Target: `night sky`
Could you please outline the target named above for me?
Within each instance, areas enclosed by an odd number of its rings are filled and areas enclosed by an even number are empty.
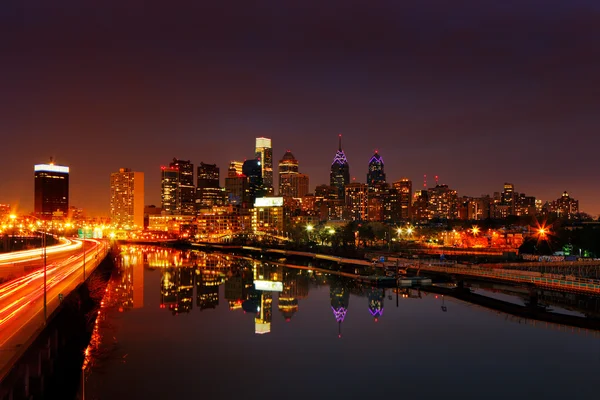
[[[223,182],[229,162],[253,157],[255,136],[272,137],[275,164],[289,148],[300,162],[300,171],[310,176],[311,188],[329,181],[329,169],[337,148],[337,135],[341,132],[352,178],[365,183],[368,161],[376,148],[384,158],[388,182],[409,176],[415,188],[421,187],[424,173],[432,187],[434,175],[463,195],[477,196],[502,190],[503,182],[513,182],[516,190],[548,201],[558,198],[565,189],[580,202],[581,209],[594,215],[600,214],[598,182],[600,133],[600,2],[594,0],[484,1],[480,0],[356,1],[158,1],[4,0],[0,6],[0,203],[18,204],[20,212],[33,209],[33,165],[55,157],[57,163],[71,166],[71,203],[93,214],[109,214],[109,174],[124,166],[146,173],[146,204],[160,205],[160,168],[174,157],[219,164]]]

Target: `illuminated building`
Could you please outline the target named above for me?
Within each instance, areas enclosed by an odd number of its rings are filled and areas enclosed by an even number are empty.
[[[269,291],[260,291],[260,302],[255,319],[255,334],[263,334],[270,333],[271,329],[272,313],[272,293]]]
[[[434,187],[428,189],[428,203],[429,219],[446,219],[450,220],[457,219],[458,215],[458,199],[456,190],[452,190],[446,185],[439,185],[439,184]]]
[[[515,205],[516,215],[521,216],[534,216],[537,214],[536,203],[536,198],[533,196],[527,196],[523,193],[519,193],[515,198]]]
[[[179,170],[176,168],[170,168],[162,166],[161,169],[161,206],[163,211],[169,214],[181,214],[181,206],[179,202],[180,197],[179,194]]]
[[[374,317],[375,321],[378,321],[378,318],[382,316],[384,303],[385,292],[383,288],[370,287],[367,293],[369,313]]]
[[[221,283],[221,279],[218,274],[213,271],[202,269],[196,269],[196,280],[197,306],[201,311],[207,309],[213,309],[217,307],[219,303],[219,286]]]
[[[376,152],[371,158],[368,165],[367,182],[369,189],[372,189],[374,185],[386,182],[386,178],[384,170],[384,162],[381,156]]]
[[[413,206],[412,211],[413,209],[413,216],[414,220],[420,222],[424,222],[428,221],[429,217],[429,213],[428,206],[429,208],[428,191],[426,190],[420,190],[415,192]]]
[[[394,188],[398,191],[399,196],[400,216],[401,221],[407,221],[411,220],[412,216],[412,181],[407,178],[403,178],[393,183]]]
[[[179,170],[178,179],[177,201],[179,213],[186,215],[191,215],[195,214],[195,206],[196,192],[194,182],[194,166],[188,159],[187,161],[174,158],[168,167]]]
[[[385,188],[381,190],[369,190],[367,198],[367,221],[375,221],[382,222],[384,219],[385,204],[384,202],[386,197],[389,190]]]
[[[332,278],[330,285],[330,303],[335,319],[338,324],[338,337],[341,337],[341,325],[345,318],[349,306],[349,302],[350,294],[348,288],[338,279]]]
[[[36,217],[40,219],[49,220],[56,216],[67,216],[69,208],[69,166],[55,165],[51,160],[50,164],[40,164],[34,165],[34,212]]]
[[[287,197],[300,198],[308,194],[309,186],[309,178],[306,174],[292,173],[280,174],[280,196]]]
[[[219,168],[214,164],[206,164],[201,162],[197,169],[197,197],[196,201],[197,209],[208,208],[215,206],[220,206],[225,204],[225,200],[226,194],[224,189],[220,187],[220,183]]]
[[[492,217],[491,211],[493,200],[489,195],[485,196],[482,196],[478,198],[470,198],[467,207],[467,215],[466,219],[471,220],[484,220]]]
[[[243,202],[244,208],[251,208],[252,205],[257,197],[262,197],[264,192],[263,187],[263,182],[261,166],[261,161],[255,159],[251,160],[247,160],[244,162],[242,170],[247,179],[247,188],[243,198]]]
[[[266,232],[276,234],[283,232],[284,222],[283,197],[260,197],[255,200],[253,211],[252,226],[254,232]]]
[[[349,165],[344,152],[342,149],[342,136],[340,133],[339,138],[339,146],[331,166],[330,175],[330,186],[337,188],[337,199],[344,199],[345,195],[344,187],[350,183]]]
[[[394,224],[399,223],[401,219],[400,196],[398,190],[392,186],[387,192],[383,200],[383,217],[385,222],[389,224]]]
[[[205,210],[199,214],[196,219],[197,229],[197,233],[201,241],[216,239],[220,239],[225,235],[229,235],[241,231],[241,227],[243,223],[242,217],[237,210],[231,205],[227,206],[213,207],[209,210]]]
[[[273,194],[273,164],[272,155],[271,138],[260,137],[256,138],[255,153],[255,158],[260,161],[261,170],[262,186],[266,194]],[[244,173],[245,175],[249,176],[248,174]]]
[[[178,235],[182,232],[182,228],[183,228],[192,224],[194,220],[194,216],[186,215],[182,215],[157,214],[153,215],[148,215],[148,230],[153,231],[167,232],[171,234]]]
[[[225,190],[229,203],[238,206],[243,205],[246,194],[249,189],[247,177],[243,174],[242,163],[238,167],[235,161],[233,161],[228,170],[228,174],[225,180]]]
[[[556,213],[558,217],[571,219],[575,214],[579,213],[579,204],[578,200],[572,199],[566,190],[560,198],[552,202],[550,210],[554,213]]]
[[[362,183],[355,182],[345,185],[345,213],[344,220],[363,221],[367,220],[367,211],[368,199],[367,201],[368,186]]]
[[[510,183],[504,183],[504,189],[501,195],[501,205],[506,207],[505,216],[512,215],[516,215],[515,210],[515,198],[514,185]]]
[[[278,192],[279,196],[288,197],[299,197],[297,196],[291,196],[291,184],[290,180],[292,175],[299,173],[298,162],[293,155],[290,150],[287,150],[283,157],[279,162],[278,168],[279,178],[279,190]]]
[[[111,183],[110,188],[111,192],[110,209],[111,222],[121,227],[140,228],[144,227],[144,172],[134,172],[127,168],[121,168],[119,171],[111,174]]]

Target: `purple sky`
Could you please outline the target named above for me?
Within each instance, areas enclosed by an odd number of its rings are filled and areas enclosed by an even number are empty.
[[[71,203],[93,213],[108,213],[110,173],[124,166],[146,173],[146,203],[160,205],[160,167],[175,157],[220,165],[223,179],[230,160],[252,158],[255,136],[272,137],[275,162],[290,148],[300,163],[300,171],[309,174],[312,187],[329,181],[329,169],[337,147],[337,134],[342,133],[352,176],[364,183],[369,159],[376,148],[384,158],[388,182],[407,175],[419,188],[425,173],[431,185],[435,175],[465,196],[501,191],[504,182],[514,182],[516,190],[550,201],[566,190],[579,200],[581,209],[595,215],[600,213],[600,191],[596,182],[600,167],[600,4],[595,0],[483,1],[479,0],[359,1],[327,2],[308,0],[300,2],[264,1],[213,2],[181,1],[176,8],[164,1],[78,0],[8,0],[0,8],[0,120],[1,144],[0,203],[18,204],[23,212],[33,208],[33,164],[47,161],[50,156],[71,167]]]

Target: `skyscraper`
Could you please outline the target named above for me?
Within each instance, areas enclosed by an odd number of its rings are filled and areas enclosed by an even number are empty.
[[[261,169],[262,186],[264,189],[266,194],[273,194],[273,168],[271,140],[270,138],[258,137],[260,138],[256,138],[255,153],[255,158],[260,161]]]
[[[299,171],[298,166],[298,162],[293,155],[290,150],[287,150],[283,157],[279,162],[278,168],[279,178],[279,189],[278,194],[281,196],[289,196],[290,186],[290,179],[292,174],[298,174]]]
[[[393,183],[393,187],[398,191],[399,198],[400,214],[399,216],[402,221],[408,221],[412,219],[412,181],[407,178],[403,178]]]
[[[69,166],[55,165],[52,161],[48,164],[40,164],[34,165],[34,211],[37,218],[49,220],[57,213],[63,216],[67,216],[69,205]]]
[[[225,179],[225,187],[226,195],[230,203],[236,206],[240,206],[244,204],[244,197],[248,187],[248,182],[247,178],[242,171],[243,163],[241,162],[232,161],[229,167],[227,176]],[[239,162],[239,168],[237,167]]]
[[[200,207],[211,207],[217,205],[223,205],[225,201],[225,191],[220,186],[220,178],[219,173],[220,171],[216,164],[206,164],[201,162],[197,169],[197,205]]]
[[[179,191],[179,170],[176,168],[163,167],[161,169],[161,206],[164,211],[169,214],[181,214],[181,209]]]
[[[344,186],[350,182],[349,165],[347,160],[345,154],[342,149],[342,136],[340,133],[339,138],[339,147],[337,151],[331,166],[330,175],[330,186],[333,186],[337,188],[338,199],[344,199],[345,194],[344,191]]]
[[[144,172],[134,172],[127,168],[121,168],[119,171],[111,174],[111,182],[110,187],[111,191],[110,212],[112,222],[121,226],[128,226],[132,228],[136,226],[140,228],[144,227]]]
[[[370,190],[377,184],[386,182],[386,178],[384,170],[384,162],[381,156],[376,151],[369,161],[367,177],[367,184]]]
[[[243,202],[247,208],[253,207],[256,197],[262,197],[264,193],[261,169],[261,162],[256,159],[251,160],[246,160],[243,165],[243,175],[245,175],[247,179],[248,184],[246,192],[244,197]]]
[[[168,167],[178,169],[179,173],[178,190],[178,201],[180,213],[186,215],[191,215],[195,214],[195,206],[196,192],[194,184],[194,165],[188,160],[181,160],[174,158]]]

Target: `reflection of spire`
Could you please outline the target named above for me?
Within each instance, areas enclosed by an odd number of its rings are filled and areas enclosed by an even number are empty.
[[[367,295],[369,303],[368,305],[370,314],[375,318],[375,322],[377,322],[379,317],[381,317],[383,310],[383,303],[385,295],[384,289],[380,288],[375,288],[371,287]]]
[[[335,318],[338,323],[338,334],[341,338],[341,324],[344,320],[346,316],[349,304],[349,292],[347,287],[343,285],[342,281],[337,280],[333,280],[330,284],[330,294],[331,308],[333,312]]]

